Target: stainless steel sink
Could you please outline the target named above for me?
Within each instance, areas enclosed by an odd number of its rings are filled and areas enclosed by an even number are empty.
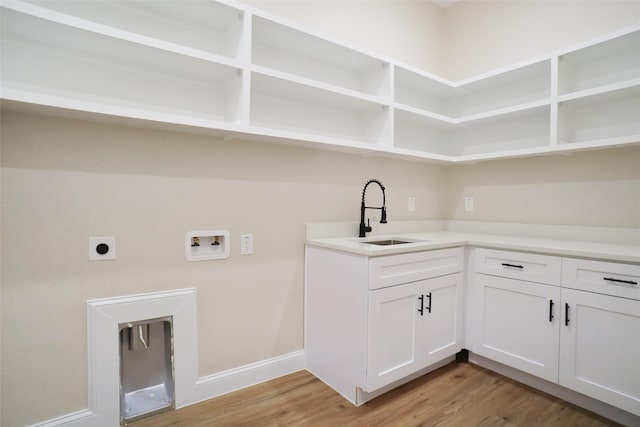
[[[395,239],[384,239],[386,240],[366,241],[361,242],[363,243],[377,245],[382,246],[399,245],[403,244],[416,243],[416,241],[410,241]]]

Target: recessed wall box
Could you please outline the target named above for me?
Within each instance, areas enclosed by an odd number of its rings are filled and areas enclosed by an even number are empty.
[[[89,255],[88,257],[89,261],[110,260],[116,259],[116,242],[115,237],[111,236],[106,237],[89,237]]]
[[[230,251],[230,233],[226,230],[209,230],[207,231],[191,231],[186,233],[185,238],[185,256],[188,261],[199,261],[221,259],[225,259],[229,257]]]

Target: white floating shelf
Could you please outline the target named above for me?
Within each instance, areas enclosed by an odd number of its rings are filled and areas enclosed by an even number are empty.
[[[1,40],[2,62],[1,67],[3,91],[9,89],[120,107],[139,109],[167,114],[177,114],[229,122],[236,120],[237,100],[240,91],[241,69],[132,43],[49,21],[11,10],[4,9],[2,13],[2,35]]]
[[[382,105],[330,92],[253,72],[251,80],[251,124],[260,127],[293,130],[297,132],[351,140],[359,142],[376,143],[380,141],[389,120],[388,109]]]
[[[559,57],[559,94],[566,94],[640,78],[640,31],[634,31],[615,38],[584,47],[574,51],[565,53]]]
[[[561,103],[559,107],[558,140],[560,144],[569,144],[578,142],[601,141],[610,141],[607,145],[611,145],[611,141],[634,139],[640,134],[640,84],[627,88],[601,93],[591,96],[572,99]]]
[[[632,89],[637,86],[640,86],[640,77],[633,79],[614,83],[583,90],[570,93],[558,96],[557,101],[561,103],[566,101],[598,95],[625,89]]]
[[[328,92],[332,92],[335,94],[344,95],[348,97],[358,99],[383,105],[389,105],[388,101],[379,97],[355,91],[330,84],[295,75],[265,67],[256,65],[252,65],[251,70],[258,74],[269,76],[279,79],[322,90]]]
[[[179,45],[184,47],[230,58],[236,58],[239,52],[242,33],[242,11],[214,1],[190,0],[187,8],[184,1],[173,0],[153,1],[114,1],[108,0],[96,1],[28,0],[24,3],[36,5],[44,9],[79,18],[108,27],[115,34],[120,30]]]
[[[336,86],[377,97],[388,98],[390,93],[389,64],[373,57],[275,22],[254,15],[252,33],[252,62],[255,64]]]
[[[453,157],[471,154],[498,152],[504,150],[540,147],[549,144],[550,120],[549,104],[515,111],[504,114],[486,117],[462,125],[439,121],[429,117],[414,114],[407,111],[395,109],[395,133],[394,137],[395,145],[402,148],[429,152]]]
[[[569,48],[455,83],[404,64],[361,50],[236,2],[207,0],[179,1],[127,1],[5,0],[1,1],[0,94],[5,109],[39,108],[45,111],[64,111],[75,115],[137,121],[158,126],[180,126],[221,136],[293,144],[375,155],[448,162],[463,162],[639,144],[640,88],[640,24]]]
[[[399,104],[424,110],[436,114],[456,119],[463,117],[486,113],[496,110],[507,109],[513,106],[531,103],[550,98],[550,60],[545,60],[518,68],[480,80],[471,81],[463,85],[450,85],[446,83],[429,79],[413,71],[399,67],[395,67],[395,99]]]
[[[427,78],[422,74],[412,70],[398,66],[394,70],[395,78],[394,94],[396,103],[406,106],[426,111],[435,114],[448,117],[452,116],[450,101],[454,94],[452,85],[439,81]]]
[[[475,80],[462,84],[456,84],[455,95],[452,105],[455,117],[469,116],[531,103],[549,98],[551,91],[551,61],[547,59],[541,61],[528,64],[499,73],[479,80]]]

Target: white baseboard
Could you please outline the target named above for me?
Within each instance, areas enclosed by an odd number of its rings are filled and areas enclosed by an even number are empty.
[[[299,371],[305,369],[305,355],[303,349],[280,356],[199,378],[193,387],[186,404],[181,405],[181,407],[187,406],[244,388]],[[104,421],[89,409],[85,409],[31,425],[30,427],[90,427],[105,426]]]
[[[304,351],[301,350],[258,362],[199,378],[192,390],[188,405],[182,405],[186,406],[234,391],[254,385],[305,369],[306,365]]]
[[[95,413],[88,409],[68,414],[28,426],[31,427],[48,427],[67,426],[71,427],[93,426],[97,424],[97,417]]]

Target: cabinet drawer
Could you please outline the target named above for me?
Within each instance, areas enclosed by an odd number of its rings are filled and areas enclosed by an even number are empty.
[[[495,250],[476,248],[475,266],[476,272],[502,277],[555,285],[559,285],[561,278],[561,258],[552,256],[542,255],[527,253]]]
[[[618,263],[569,258],[562,258],[562,283],[563,287],[600,293],[610,295],[640,300],[640,265]]]
[[[369,289],[377,289],[459,272],[463,269],[464,248],[446,249],[380,257],[371,259],[370,264],[370,272]]]

